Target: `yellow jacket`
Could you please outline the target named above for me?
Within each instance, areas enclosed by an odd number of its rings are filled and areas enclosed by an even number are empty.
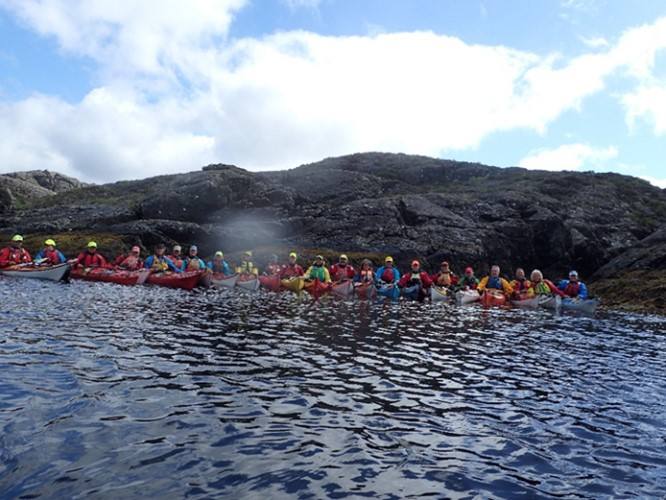
[[[499,278],[504,293],[509,294],[513,293],[513,288],[509,282],[503,278]],[[482,279],[476,289],[481,292],[485,290],[487,287],[489,279],[489,276],[487,276]]]
[[[330,274],[326,266],[316,266],[312,265],[314,266],[310,266],[305,274],[305,279],[318,279],[323,282],[327,283],[331,282]]]

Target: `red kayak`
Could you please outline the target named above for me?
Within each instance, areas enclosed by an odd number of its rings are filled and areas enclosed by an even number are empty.
[[[305,281],[304,285],[304,289],[314,297],[317,298],[327,293],[331,290],[331,284],[321,282],[318,278],[313,280]]]
[[[145,275],[149,272],[148,270],[130,271],[117,269],[99,268],[77,268],[71,270],[69,278],[89,281],[113,283],[123,285],[135,285],[141,281],[146,280]]]
[[[162,273],[154,273],[149,275],[146,282],[150,284],[171,288],[175,288],[187,290],[192,290],[197,284],[202,276],[206,271],[202,270],[179,273],[166,272]]]
[[[364,300],[371,300],[377,297],[377,289],[373,282],[368,282],[366,283],[360,283],[356,285],[355,289],[359,299]]]
[[[281,288],[281,280],[279,275],[273,275],[269,276],[260,276],[259,279],[261,286],[271,291],[275,292],[279,292]]]
[[[486,289],[483,293],[481,297],[481,302],[484,306],[488,307],[495,306],[501,306],[507,304],[507,299],[506,295],[502,292],[498,290],[490,289]]]

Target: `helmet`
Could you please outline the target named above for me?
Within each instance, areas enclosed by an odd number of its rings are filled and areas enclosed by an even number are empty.
[[[321,255],[317,255],[315,258],[315,260],[324,260],[324,257]]]
[[[56,246],[56,242],[52,239],[47,239],[44,243],[45,246],[51,246],[55,247]]]
[[[385,262],[389,262],[393,263],[393,258],[391,256],[387,256],[385,259]]]
[[[189,249],[190,252],[194,250],[194,251],[198,251],[198,247],[195,245],[191,245]]]
[[[411,264],[412,267],[419,266],[420,268],[420,262],[417,260],[413,260]]]
[[[449,263],[447,261],[443,261],[441,264],[442,267],[449,267]]]
[[[297,258],[297,253],[295,252],[291,252],[289,255],[290,258]]]
[[[140,247],[135,245],[131,248],[131,252],[141,253],[139,252],[141,251]]]
[[[466,275],[468,273],[472,273],[474,272],[472,267],[467,267],[465,270]]]
[[[94,241],[90,241],[87,245],[88,248],[97,248],[97,243]]]
[[[214,255],[216,257],[218,257],[223,258],[224,256],[223,252],[221,251],[216,251]]]
[[[341,254],[339,258],[339,260],[348,260],[348,258],[346,254]]]
[[[18,234],[16,234],[12,237],[11,241],[14,242],[22,242],[23,240],[23,239],[22,235]]]
[[[579,277],[578,276],[578,272],[574,270],[572,270],[569,272],[569,276]]]
[[[252,257],[252,251],[248,250],[244,252],[244,255],[251,257]]]

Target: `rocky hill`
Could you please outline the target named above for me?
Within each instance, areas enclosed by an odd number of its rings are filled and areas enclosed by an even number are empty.
[[[36,199],[50,196],[73,189],[84,187],[87,185],[77,180],[58,173],[55,173],[44,170],[40,171],[35,171],[19,172],[0,175],[0,213],[4,213],[27,205]]]
[[[32,196],[9,194],[22,201],[6,207],[0,230],[5,235],[18,231],[39,237],[58,234],[64,243],[81,244],[88,235],[104,236],[114,248],[135,243],[149,246],[160,241],[198,244],[206,255],[219,248],[232,252],[251,247],[266,252],[298,248],[304,251],[353,252],[356,256],[393,254],[402,263],[418,256],[433,267],[444,258],[452,262],[457,270],[468,264],[483,268],[497,262],[508,270],[516,266],[539,267],[555,278],[576,267],[584,276],[605,279],[634,268],[663,271],[666,264],[663,222],[666,218],[666,192],[634,177],[586,172],[551,172],[489,166],[398,154],[366,153],[328,159],[286,171],[254,173],[229,165],[211,165],[197,172],[95,186],[70,186],[57,192],[40,182]]]

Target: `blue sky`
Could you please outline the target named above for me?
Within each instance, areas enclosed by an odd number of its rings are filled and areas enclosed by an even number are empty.
[[[666,144],[666,2],[654,0],[635,2],[600,0],[503,1],[423,0],[253,0],[112,2],[75,0],[0,0],[0,171],[47,168],[97,182],[192,170],[211,162],[233,163],[253,170],[286,168],[340,154],[376,150],[413,153],[505,166],[521,165],[529,168],[612,171],[640,176],[666,188],[666,168],[662,160]]]

